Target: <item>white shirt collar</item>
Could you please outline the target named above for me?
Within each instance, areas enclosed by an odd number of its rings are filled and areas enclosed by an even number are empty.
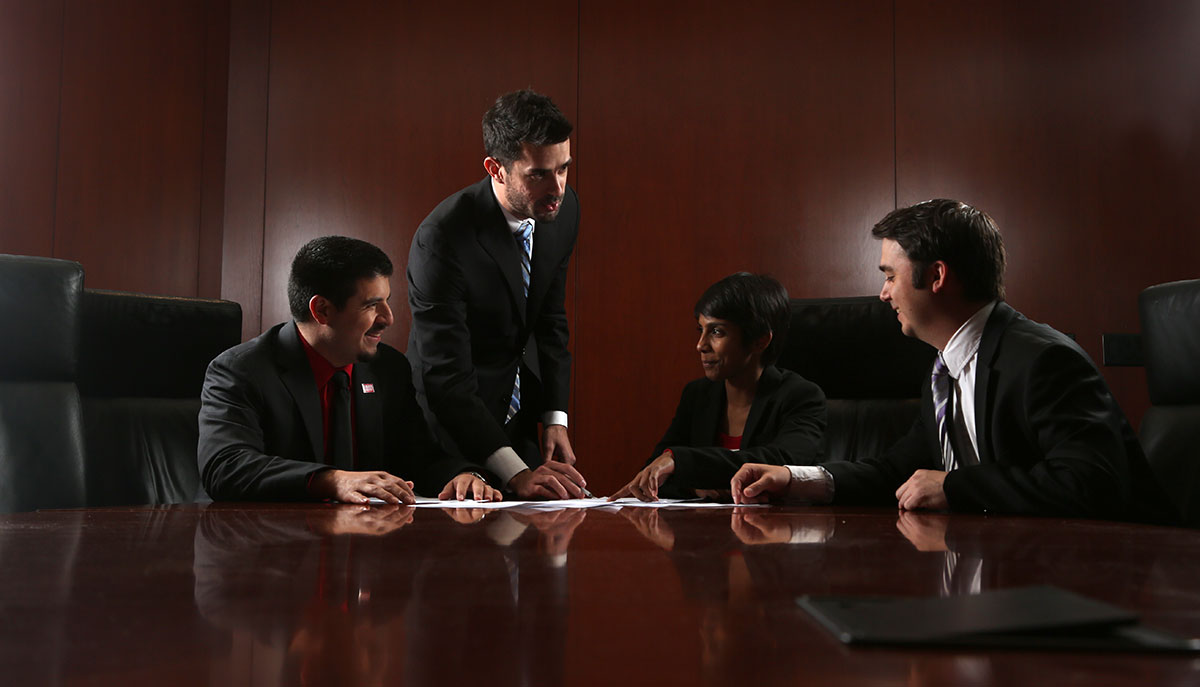
[[[978,310],[958,329],[941,352],[941,356],[951,376],[958,379],[965,368],[974,358],[978,350],[985,325],[997,302],[993,301]]]
[[[515,234],[519,232],[522,223],[527,221],[533,225],[534,232],[536,230],[536,222],[532,217],[526,220],[518,219],[508,211],[500,201],[496,188],[496,182],[492,180],[492,189],[493,193],[510,229],[511,233]]]

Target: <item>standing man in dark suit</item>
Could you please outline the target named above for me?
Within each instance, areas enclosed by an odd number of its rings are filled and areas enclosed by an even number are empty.
[[[260,336],[223,352],[209,366],[202,392],[198,451],[201,476],[206,492],[216,500],[287,500],[326,499],[365,504],[371,496],[392,503],[414,503],[413,491],[448,498],[498,499],[500,494],[485,483],[470,464],[444,456],[432,443],[412,387],[410,366],[404,355],[380,341],[383,332],[394,320],[388,303],[393,265],[381,249],[363,241],[336,235],[314,239],[300,249],[292,264],[287,292],[294,321],[276,325]]]
[[[1131,428],[1095,365],[1073,340],[1049,327],[1030,321],[1004,302],[1005,248],[993,221],[985,214],[956,200],[932,200],[892,212],[873,228],[874,237],[883,241],[880,268],[885,278],[880,298],[894,307],[903,332],[939,349],[929,384],[924,388],[920,415],[907,435],[877,460],[826,463],[816,466],[744,465],[731,482],[736,502],[757,502],[772,494],[786,494],[813,502],[896,504],[902,509],[948,510],[1168,522],[1174,519]]]
[[[421,224],[412,242],[407,269],[412,324],[409,345],[418,397],[438,441],[471,462],[484,463],[499,485],[524,498],[572,498],[584,495],[585,480],[574,467],[575,458],[567,432],[567,407],[571,358],[567,349],[568,329],[564,306],[567,265],[576,241],[579,217],[577,194],[566,182],[571,161],[569,136],[573,127],[548,97],[526,90],[502,95],[483,117],[486,178],[444,199]],[[538,423],[543,426],[539,444]]]

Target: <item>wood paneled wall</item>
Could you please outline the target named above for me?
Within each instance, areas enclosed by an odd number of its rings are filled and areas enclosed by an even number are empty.
[[[57,130],[62,62],[63,3],[3,0],[0,4],[0,253],[53,256],[53,242],[57,153]]]
[[[573,184],[581,195],[583,222],[569,294],[575,364],[572,429],[585,472],[599,492],[615,488],[640,465],[670,417],[683,383],[698,375],[690,308],[705,285],[740,269],[773,273],[797,298],[875,293],[877,248],[867,231],[888,209],[929,197],[956,196],[994,215],[1009,243],[1009,300],[1031,316],[1072,333],[1098,359],[1101,332],[1137,330],[1136,293],[1149,284],[1195,276],[1200,223],[1189,201],[1200,177],[1200,6],[1188,0],[960,3],[949,0],[752,0],[738,5],[702,0],[673,8],[642,2],[428,4],[356,0],[335,5],[303,0],[125,0],[114,2],[0,0],[0,251],[81,259],[91,286],[183,295],[223,295],[244,305],[246,337],[287,316],[283,281],[294,250],[312,236],[337,232],[372,240],[393,256],[397,324],[386,338],[403,348],[409,327],[403,271],[415,225],[442,197],[482,177],[479,117],[497,94],[528,85],[551,95],[575,123]],[[1146,406],[1141,370],[1104,370],[1134,420]]]
[[[893,207],[892,21],[890,0],[851,3],[751,1],[732,12],[727,3],[710,0],[689,3],[688,13],[633,0],[587,4],[581,19],[581,105],[578,144],[581,171],[577,177],[583,214],[578,256],[574,392],[577,452],[598,466],[584,473],[607,490],[643,463],[669,423],[685,382],[700,375],[692,307],[708,284],[740,270],[772,273],[797,297],[857,295],[875,290],[872,238],[862,230]]]
[[[274,5],[272,17],[263,268],[263,327],[289,317],[284,286],[293,255],[305,241],[324,234],[343,234],[363,238],[383,248],[396,263],[392,302],[398,324],[386,338],[402,350],[406,347],[409,316],[404,270],[410,241],[419,223],[443,197],[484,177],[480,117],[498,94],[530,85],[555,94],[567,117],[575,118],[577,12],[571,3],[480,3],[451,12],[436,3],[397,3],[356,0],[333,5],[317,2]],[[512,47],[521,57],[507,60],[492,36],[511,16],[535,16],[546,37],[535,46]]]
[[[1101,333],[1139,331],[1136,295],[1149,285],[1200,276],[1193,256],[1200,254],[1200,222],[1192,197],[1200,183],[1200,3],[1165,1],[1138,3],[1086,1],[971,3],[944,1],[896,4],[897,202],[903,206],[930,197],[958,197],[988,212],[998,222],[1008,250],[1007,299],[1030,317],[1071,333],[1096,361],[1102,360]],[[1142,368],[1105,368],[1104,374],[1128,414],[1137,422],[1148,404]]]
[[[0,251],[52,256],[80,261],[85,266],[87,286],[178,295],[219,295],[220,237],[222,222],[228,17],[225,2],[137,0],[118,2],[7,0],[0,7],[0,110],[4,117],[0,131]]]

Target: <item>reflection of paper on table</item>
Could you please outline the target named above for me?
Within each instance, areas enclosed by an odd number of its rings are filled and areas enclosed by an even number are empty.
[[[661,499],[651,502],[644,502],[632,497],[627,497],[611,502],[601,499],[599,506],[622,507],[644,507],[659,508],[668,507],[691,508],[740,508],[748,506],[730,503],[712,502],[699,499]],[[770,504],[749,504],[756,506],[765,506]]]
[[[629,497],[610,502],[606,499],[601,497],[577,499],[566,499],[543,501],[517,500],[494,501],[456,500],[443,500],[427,497],[418,497],[414,507],[439,508],[469,508],[492,509],[519,507],[550,510],[568,508],[598,508],[645,507],[657,508],[670,507],[697,508],[732,508],[735,504],[707,502],[697,499],[662,499],[652,502],[643,502],[635,498]],[[385,504],[381,499],[371,498],[369,502],[373,504]]]
[[[442,500],[435,498],[418,496],[413,507],[455,508],[490,509],[508,508],[525,504],[531,502],[519,501],[498,501],[456,500],[452,499]],[[373,505],[381,505],[387,503],[380,499],[371,497],[368,502]]]

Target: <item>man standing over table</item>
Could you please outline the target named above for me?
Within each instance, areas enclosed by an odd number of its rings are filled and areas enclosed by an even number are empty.
[[[1149,467],[1139,443],[1096,366],[1073,340],[1045,325],[1028,320],[1004,302],[1005,250],[992,218],[964,203],[940,198],[893,211],[874,227],[871,234],[882,241],[880,268],[885,281],[879,298],[893,306],[904,334],[921,339],[939,350],[929,382],[923,389],[920,414],[908,434],[880,457],[862,462],[832,462],[814,466],[745,465],[731,481],[735,503],[761,502],[771,495],[784,495],[815,503],[898,505],[903,510],[922,509],[1171,522],[1175,518]]]
[[[579,213],[576,193],[566,182],[571,161],[569,136],[573,128],[550,99],[527,89],[502,95],[483,117],[486,178],[444,199],[421,224],[412,242],[407,269],[412,324],[408,352],[412,360],[418,397],[437,440],[469,461],[483,463],[503,487],[523,498],[576,498],[584,495],[585,480],[573,466],[576,460],[566,431],[571,356],[567,349],[568,329],[564,307],[567,265],[576,241]],[[538,443],[538,422],[544,426]]]
[[[381,342],[382,332],[394,321],[388,302],[393,265],[381,249],[358,239],[328,235],[308,242],[299,250],[292,263],[288,286],[289,303],[294,321],[276,325],[258,337],[225,351],[210,363],[202,391],[198,451],[201,479],[208,494],[216,500],[285,500],[330,499],[350,503],[367,503],[371,497],[394,503],[414,503],[413,491],[445,498],[499,498],[468,463],[445,456],[433,444],[415,398],[409,363],[401,353]]]

